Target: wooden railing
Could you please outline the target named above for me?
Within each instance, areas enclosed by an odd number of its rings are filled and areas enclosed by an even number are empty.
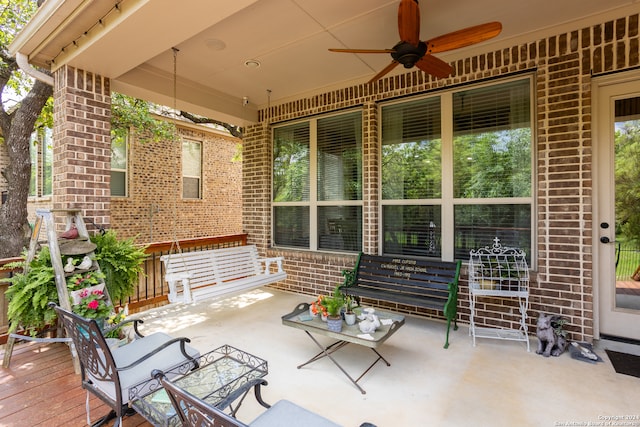
[[[137,312],[167,304],[168,285],[164,280],[164,268],[159,258],[170,253],[186,252],[235,246],[247,245],[247,234],[237,234],[235,235],[217,236],[180,240],[176,242],[159,242],[150,244],[146,249],[147,257],[143,265],[144,274],[139,277],[139,283],[136,294],[124,301],[114,301],[114,304],[121,305],[128,304],[131,313]],[[8,302],[5,297],[5,292],[9,285],[5,283],[0,283],[0,344],[6,343],[8,326],[7,309]],[[3,268],[6,264],[23,260],[19,257],[8,259],[0,259],[0,278],[11,277],[15,271]]]

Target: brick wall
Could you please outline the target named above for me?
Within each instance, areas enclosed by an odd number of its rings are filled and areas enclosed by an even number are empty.
[[[63,67],[55,73],[54,114],[54,175],[53,196],[29,199],[29,221],[35,221],[35,208],[69,209],[80,208],[87,219],[88,230],[93,231],[88,219],[114,230],[123,238],[133,237],[140,243],[216,235],[242,233],[242,162],[233,160],[241,141],[200,126],[178,126],[182,136],[202,143],[202,198],[197,200],[182,199],[181,177],[181,144],[170,141],[142,143],[134,136],[130,139],[128,155],[128,197],[110,197],[110,170],[111,148],[110,124],[111,106],[109,80],[69,67]]]
[[[93,74],[64,65],[54,73],[55,82],[54,87],[53,178],[53,209],[81,209],[86,217],[92,218],[98,223],[110,225],[110,127],[111,105],[109,80]]]
[[[450,78],[436,81],[419,71],[385,78],[372,85],[362,84],[271,107],[260,112],[261,123],[251,129],[245,141],[244,162],[245,174],[243,220],[250,238],[257,238],[268,247],[270,232],[270,210],[265,195],[270,194],[270,139],[269,124],[352,107],[363,108],[364,230],[364,250],[376,254],[378,246],[378,120],[376,103],[395,97],[421,93],[455,85],[526,72],[535,73],[537,117],[537,228],[538,258],[532,280],[529,314],[530,330],[535,330],[534,323],[539,311],[563,314],[574,339],[589,340],[594,336],[592,264],[592,193],[591,80],[593,74],[630,69],[639,66],[638,14],[587,28],[579,28],[567,33],[459,60],[452,64],[456,72]],[[272,249],[268,253],[284,255],[287,281],[274,286],[288,290],[312,294],[325,293],[342,280],[340,269],[353,265],[354,257]],[[488,299],[480,305],[476,321],[480,326],[489,325],[517,328],[517,305],[507,300]],[[459,320],[465,322],[469,319],[466,270],[460,283]],[[390,305],[400,311],[437,317],[441,315]]]
[[[134,136],[130,138],[129,155],[128,197],[112,197],[111,202],[111,228],[117,231],[119,237],[135,237],[138,242],[162,241],[198,237],[242,233],[242,161],[233,161],[238,149],[239,139],[201,128],[178,126],[180,135],[190,140],[202,142],[202,199],[183,199],[181,176],[181,142],[172,141],[150,142],[141,142]]]
[[[270,216],[271,174],[272,155],[271,151],[270,128],[264,124],[248,128],[243,137],[243,149],[242,192],[243,196],[242,217],[244,232],[248,233],[249,244],[254,244],[262,251],[271,246],[270,232],[271,228],[271,220]]]

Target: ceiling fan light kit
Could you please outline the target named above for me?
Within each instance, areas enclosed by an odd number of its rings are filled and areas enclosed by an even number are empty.
[[[368,83],[372,83],[378,80],[395,68],[398,64],[402,64],[406,69],[417,67],[424,72],[438,78],[444,78],[450,76],[453,72],[453,67],[431,54],[444,52],[468,46],[488,40],[500,34],[503,26],[498,22],[491,22],[466,28],[442,35],[427,41],[420,41],[419,37],[420,31],[420,13],[418,0],[401,0],[398,9],[398,30],[401,40],[391,49],[328,49],[333,52],[363,54],[374,53],[389,53],[393,61],[386,67],[375,75]]]

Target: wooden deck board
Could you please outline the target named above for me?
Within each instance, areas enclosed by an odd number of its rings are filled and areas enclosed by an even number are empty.
[[[22,342],[15,345],[9,369],[0,367],[0,423],[1,427],[43,426],[86,426],[86,415],[85,410],[86,392],[81,386],[80,375],[75,374],[68,345],[60,343],[30,343]],[[107,406],[90,394],[91,421],[95,422],[98,418],[108,412]],[[123,427],[146,427],[151,426],[139,414],[124,418]],[[0,352],[0,360],[4,354],[4,348]]]
[[[628,281],[616,281],[616,293],[621,294],[631,295],[635,295],[640,296],[640,281],[626,280]]]

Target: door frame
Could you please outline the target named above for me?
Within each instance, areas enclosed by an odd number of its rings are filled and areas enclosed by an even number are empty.
[[[601,325],[604,317],[603,312],[605,304],[615,303],[615,296],[611,302],[604,293],[605,268],[610,269],[611,265],[615,265],[615,245],[602,243],[599,238],[606,235],[611,241],[615,241],[615,209],[612,205],[605,215],[601,203],[609,202],[604,194],[607,190],[611,191],[611,184],[602,183],[603,177],[612,178],[611,161],[612,152],[610,127],[615,119],[615,111],[603,103],[618,95],[602,93],[609,89],[631,84],[635,85],[633,93],[637,90],[640,96],[640,70],[635,70],[611,74],[604,76],[593,76],[592,81],[592,178],[593,203],[592,244],[593,292],[594,338],[599,340],[601,333]],[[615,311],[620,319],[640,321],[640,311],[635,314],[623,311]],[[640,339],[636,336],[629,337],[622,334],[626,332],[615,327],[617,333],[606,332],[610,334],[634,340]],[[603,222],[608,222],[610,226],[609,231],[605,231],[599,226]],[[600,159],[604,156],[608,159],[609,164],[605,165]],[[604,113],[608,114],[609,118],[603,118]],[[615,313],[612,305],[611,314]],[[604,267],[607,262],[609,267]]]

